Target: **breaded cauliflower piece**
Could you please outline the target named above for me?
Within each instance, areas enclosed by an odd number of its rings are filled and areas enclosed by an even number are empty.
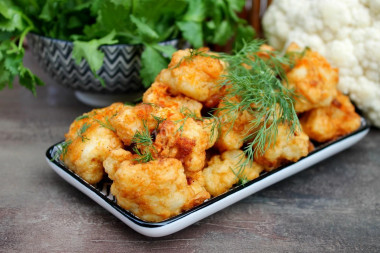
[[[302,125],[304,132],[313,140],[320,142],[324,142],[328,141],[333,140],[339,137],[350,133],[354,131],[359,128],[361,123],[360,116],[355,112],[355,108],[351,103],[348,97],[339,92],[337,97],[333,100],[330,106],[318,108],[312,110],[307,112],[301,116],[300,121]]]
[[[262,170],[263,170],[262,166],[254,162],[253,162],[251,166],[246,166],[243,171],[239,174],[237,166],[238,166],[240,159],[244,157],[243,151],[239,150],[231,150],[222,153],[221,155],[216,155],[211,158],[208,162],[208,166],[203,170],[203,174],[205,179],[205,187],[208,192],[213,196],[217,196],[229,190],[234,184],[238,183],[239,179],[237,175],[241,178],[248,180],[252,180],[258,177]]]
[[[119,205],[137,216],[143,220],[151,222],[158,222],[179,214],[183,211],[187,210],[201,203],[210,196],[207,194],[195,193],[188,183],[184,171],[182,164],[179,160],[171,158],[153,160],[147,163],[138,164],[122,163],[113,176],[114,180],[111,188],[111,192],[116,198]]]
[[[200,54],[194,54],[194,51],[190,49],[180,50],[174,53],[171,61],[167,69],[162,70],[156,78],[156,82],[160,82],[166,84],[170,87],[170,93],[174,95],[182,94],[205,104],[208,101],[216,101],[215,106],[218,100],[214,98],[219,96],[220,88],[218,84],[221,79],[221,75],[224,74],[225,69],[225,65],[221,60],[207,56],[202,56],[202,53],[211,54],[207,49],[199,49]],[[210,108],[213,105],[207,104]]]
[[[307,111],[314,108],[331,105],[332,100],[337,96],[337,90],[336,88],[339,80],[338,69],[336,68],[332,68],[325,58],[318,53],[309,49],[305,51],[303,56],[301,56],[302,50],[294,43],[292,43],[287,50],[287,54],[293,54],[295,59],[295,66],[289,71],[286,74],[290,88],[294,88],[296,95],[301,95],[295,97],[295,109],[298,113]],[[296,57],[299,52],[300,57]]]
[[[151,103],[157,105],[161,107],[165,107],[174,109],[180,112],[182,108],[186,108],[193,112],[197,117],[201,117],[202,104],[195,100],[187,97],[181,94],[175,95],[170,94],[168,90],[170,87],[162,83],[155,82],[151,86],[143,95],[143,103]]]
[[[186,171],[195,172],[199,171],[205,166],[206,150],[207,149],[212,146],[211,133],[208,129],[208,127],[203,126],[203,122],[198,122],[192,118],[187,118],[182,116],[182,118],[178,120],[174,120],[169,118],[161,123],[158,128],[158,133],[154,145],[155,150],[157,151],[158,157],[176,158],[182,162]]]
[[[108,107],[101,109],[96,109],[86,114],[71,124],[69,132],[65,136],[67,142],[71,142],[67,149],[66,155],[61,155],[62,160],[68,168],[73,171],[90,184],[94,184],[100,181],[104,176],[103,162],[113,149],[123,148],[123,144],[116,134],[111,130],[101,125],[100,122],[106,124],[108,119],[117,113],[119,109],[124,106],[120,103],[116,103]]]
[[[240,149],[243,145],[245,137],[249,135],[253,131],[251,122],[255,119],[254,116],[247,111],[240,112],[236,117],[236,120],[234,121],[230,118],[236,116],[234,115],[224,114],[223,110],[219,112],[217,110],[216,115],[220,114],[222,115],[221,120],[221,126],[220,126],[218,138],[214,146],[221,152],[228,150],[233,150]],[[219,109],[223,107],[224,105],[223,101],[221,101],[218,106]],[[232,101],[238,98],[231,98],[231,102]]]
[[[264,153],[255,152],[255,162],[262,165],[266,169],[264,170],[270,171],[288,162],[295,162],[308,154],[311,148],[311,144],[307,135],[303,132],[295,132],[292,136],[289,132],[289,127],[285,125],[278,125],[278,131],[276,141],[271,147],[267,147]]]
[[[156,123],[152,116],[154,109],[152,105],[144,104],[140,104],[135,106],[125,106],[121,109],[117,115],[110,120],[111,125],[115,128],[116,132],[119,137],[124,143],[127,146],[131,145],[133,137],[137,131],[142,131],[144,128],[144,122],[150,130],[155,128]]]
[[[130,152],[121,148],[111,151],[107,158],[103,161],[103,166],[108,176],[111,180],[114,180],[114,175],[121,164],[122,163],[134,164],[135,162],[136,155],[134,155]]]

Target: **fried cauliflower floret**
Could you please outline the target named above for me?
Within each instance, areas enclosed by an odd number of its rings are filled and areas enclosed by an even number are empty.
[[[255,119],[254,116],[247,111],[240,112],[237,116],[228,114],[221,111],[222,116],[221,119],[221,126],[220,126],[218,138],[214,146],[221,152],[228,150],[234,150],[239,149],[243,146],[244,138],[250,134],[253,131],[252,126],[250,123]],[[221,102],[218,106],[218,108],[222,108],[224,106],[224,102]],[[232,117],[236,117],[236,120],[233,120]],[[233,98],[230,100],[234,100],[237,98]]]
[[[136,155],[134,155],[130,152],[120,148],[120,149],[113,150],[103,162],[103,166],[108,176],[111,180],[114,180],[114,175],[121,164],[122,163],[134,164],[135,163],[134,159],[136,158]]]
[[[207,56],[202,56],[201,54],[195,55],[193,50],[188,49],[186,50],[180,50],[174,53],[171,61],[167,69],[162,70],[156,78],[156,82],[160,82],[166,84],[170,87],[170,93],[174,95],[182,94],[198,101],[205,103],[209,100],[212,101],[216,100],[215,97],[219,97],[220,88],[218,84],[225,69],[225,65],[221,60]],[[199,49],[200,52],[207,54],[212,54],[206,49]]]
[[[202,122],[198,122],[191,118],[182,117],[180,120],[174,120],[168,119],[164,121],[159,125],[154,147],[159,157],[165,157],[176,158],[182,162],[186,171],[195,172],[199,171],[205,166],[206,150],[207,149],[212,146],[211,133],[206,126],[205,128]]]
[[[185,174],[187,178],[187,181],[194,193],[194,204],[195,206],[200,204],[204,202],[205,199],[209,199],[211,196],[209,192],[205,189],[205,180],[202,171],[195,172],[191,172],[185,171]]]
[[[294,42],[287,50],[288,54],[294,54],[295,62],[294,67],[288,72],[286,74],[290,88],[294,88],[296,94],[301,95],[295,97],[295,108],[297,112],[303,112],[315,108],[323,106],[328,106],[336,96],[337,92],[336,88],[339,80],[338,69],[332,68],[325,58],[315,51],[309,50],[305,50],[303,58],[301,55],[301,50]],[[298,53],[300,57],[296,57]]]
[[[205,179],[205,186],[207,191],[213,196],[217,196],[229,190],[233,185],[238,183],[240,177],[247,180],[252,180],[258,177],[260,173],[263,169],[262,166],[254,162],[253,162],[251,166],[246,166],[239,175],[238,169],[237,169],[240,159],[244,157],[243,151],[239,150],[232,150],[221,153],[221,155],[216,155],[212,157],[208,163],[208,166],[203,170],[203,174]]]
[[[304,132],[300,131],[290,134],[289,126],[283,125],[278,125],[278,131],[275,144],[269,147],[265,146],[265,151],[262,155],[258,152],[255,153],[255,161],[260,164],[268,171],[272,170],[288,162],[295,162],[308,154],[311,148],[309,138]]]
[[[122,104],[118,103],[102,109],[97,109],[83,115],[82,119],[76,120],[71,124],[69,132],[65,136],[67,142],[71,142],[67,149],[66,155],[62,155],[63,161],[68,168],[73,171],[90,184],[94,184],[100,181],[104,176],[103,162],[112,150],[123,147],[122,142],[114,132],[100,124],[99,122],[106,123],[106,119],[112,117],[122,106]]]
[[[312,110],[307,112],[301,116],[300,121],[305,132],[311,139],[320,142],[324,142],[328,141],[333,140],[339,137],[350,133],[354,131],[359,128],[361,123],[360,116],[355,112],[355,108],[351,103],[348,97],[339,92],[337,97],[333,100],[330,106],[318,108]]]
[[[151,132],[156,128],[158,123],[157,118],[164,119],[170,117],[174,119],[180,119],[179,112],[175,111],[170,108],[164,108],[154,105],[146,104],[142,103],[135,106],[125,106],[120,109],[117,115],[111,118],[110,121],[111,125],[115,128],[117,134],[127,147],[132,144],[132,140],[135,135],[136,131],[143,132],[145,129],[145,127]]]
[[[144,128],[144,122],[149,129],[154,129],[155,125],[155,121],[152,116],[153,110],[154,110],[153,106],[146,104],[140,104],[135,106],[125,106],[121,109],[117,115],[110,120],[111,125],[115,128],[117,134],[121,139],[127,146],[131,145],[133,137],[137,131],[142,131]]]
[[[114,180],[111,188],[111,192],[116,198],[119,205],[125,209],[130,211],[143,220],[151,222],[158,222],[179,214],[183,211],[187,210],[203,202],[207,197],[199,198],[201,195],[195,193],[188,184],[182,164],[179,160],[170,158],[156,160],[141,164],[137,164],[121,163],[114,176]]]
[[[195,100],[187,97],[181,94],[175,95],[170,94],[168,90],[170,86],[158,82],[154,82],[151,86],[143,95],[143,103],[151,103],[157,105],[161,107],[165,107],[174,109],[180,112],[182,108],[186,108],[193,112],[198,117],[202,116],[201,115],[202,104]]]

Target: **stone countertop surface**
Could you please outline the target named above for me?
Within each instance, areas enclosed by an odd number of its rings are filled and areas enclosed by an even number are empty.
[[[135,232],[100,206],[59,177],[46,163],[45,154],[47,148],[62,139],[73,119],[91,108],[77,101],[72,90],[59,86],[42,71],[28,51],[24,62],[48,84],[37,88],[37,98],[16,83],[14,88],[0,91],[0,151],[1,171],[0,184],[2,188],[0,192],[0,252],[278,252],[380,252],[380,130],[375,128],[358,144],[291,177],[245,199],[175,234],[160,238],[149,238]]]

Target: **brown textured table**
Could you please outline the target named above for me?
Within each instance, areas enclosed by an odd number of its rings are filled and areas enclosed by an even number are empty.
[[[254,195],[173,235],[161,238],[149,238],[136,233],[93,201],[64,181],[48,167],[44,157],[46,149],[52,144],[62,139],[72,120],[80,114],[91,109],[76,100],[72,91],[59,86],[43,73],[28,53],[25,62],[47,82],[47,86],[38,88],[36,98],[28,91],[16,84],[13,90],[6,89],[0,92],[0,155],[1,167],[0,186],[0,252],[217,252],[325,252],[332,251],[351,252],[355,251],[372,252],[380,252],[380,129],[372,129],[368,136],[355,146],[300,173]]]

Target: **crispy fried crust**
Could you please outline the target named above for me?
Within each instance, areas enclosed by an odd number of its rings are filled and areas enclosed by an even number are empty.
[[[220,126],[218,138],[214,146],[221,152],[229,150],[233,150],[240,149],[243,145],[245,137],[254,131],[254,129],[251,129],[250,121],[254,120],[254,116],[247,111],[239,112],[238,115],[232,115],[228,114],[224,115],[221,119],[221,126]],[[225,105],[222,100],[218,106],[219,109]],[[238,98],[233,98],[230,100],[235,100]],[[220,114],[216,110],[216,115]],[[235,120],[232,119],[236,116]]]
[[[194,56],[189,59],[191,53],[189,49],[185,50],[180,50],[174,53],[171,61],[167,69],[162,70],[156,78],[156,82],[160,82],[166,84],[170,87],[170,93],[175,95],[182,94],[198,101],[205,103],[212,98],[214,101],[216,96],[219,92],[219,88],[218,84],[225,69],[224,63],[218,59],[210,57],[199,55]],[[201,49],[199,50],[205,53],[211,53],[206,49]]]
[[[179,160],[171,158],[165,158],[152,161],[147,163],[139,164],[121,163],[114,176],[114,181],[111,187],[111,192],[116,198],[120,206],[130,211],[142,219],[151,222],[158,222],[179,214],[183,211],[191,208],[201,203],[210,196],[207,192],[199,188],[194,191],[193,187],[188,184],[186,176],[182,164]]]
[[[344,95],[339,92],[337,97],[333,100],[330,106],[318,108],[310,111],[301,116],[300,121],[305,132],[311,139],[320,142],[324,142],[333,140],[341,136],[345,135],[354,131],[360,127],[360,116],[355,112],[355,108],[351,103],[348,97]]]
[[[297,95],[295,98],[296,101],[295,108],[297,112],[303,112],[315,108],[323,106],[328,106],[337,95],[336,87],[339,80],[338,69],[332,68],[325,58],[315,51],[309,50],[305,50],[303,57],[301,57],[301,49],[294,43],[288,47],[287,53],[294,53],[295,64],[293,68],[289,71],[286,74],[290,88],[294,88]]]
[[[196,114],[197,117],[201,117],[202,104],[195,100],[187,97],[181,94],[175,95],[170,94],[168,90],[169,86],[162,83],[155,82],[144,94],[143,99],[143,103],[152,103],[158,106],[163,107],[174,109],[180,112],[184,108],[188,109],[192,112]]]
[[[260,173],[263,169],[258,163],[253,162],[251,166],[246,166],[239,175],[238,170],[238,166],[240,159],[244,158],[244,153],[240,150],[233,150],[224,152],[220,155],[215,155],[208,161],[208,165],[203,171],[205,182],[205,186],[207,191],[213,196],[217,196],[227,191],[235,184],[239,182],[239,177],[244,178],[248,180],[252,180],[258,177]]]
[[[263,166],[264,166],[265,170],[269,171],[289,162],[295,162],[309,153],[311,146],[310,147],[309,137],[302,131],[291,134],[289,132],[289,128],[285,125],[279,125],[278,132],[275,144],[267,148],[267,145],[264,153],[256,152],[255,155],[255,161]]]
[[[207,149],[212,146],[211,134],[207,127],[203,127],[203,122],[198,122],[191,118],[184,118],[177,120],[168,119],[160,124],[154,145],[156,152],[157,150],[158,157],[169,157],[178,159],[182,162],[186,171],[196,172],[201,170],[205,166],[206,150]]]
[[[69,131],[65,136],[67,141],[69,140],[73,142],[68,146],[67,153],[61,157],[68,168],[73,171],[92,185],[100,181],[104,175],[103,162],[112,150],[123,147],[122,143],[113,131],[100,125],[98,122],[106,122],[106,118],[109,119],[123,106],[121,103],[117,103],[102,109],[96,109],[84,115],[86,118],[74,121],[71,125]],[[88,127],[80,136],[79,132],[85,123]]]

